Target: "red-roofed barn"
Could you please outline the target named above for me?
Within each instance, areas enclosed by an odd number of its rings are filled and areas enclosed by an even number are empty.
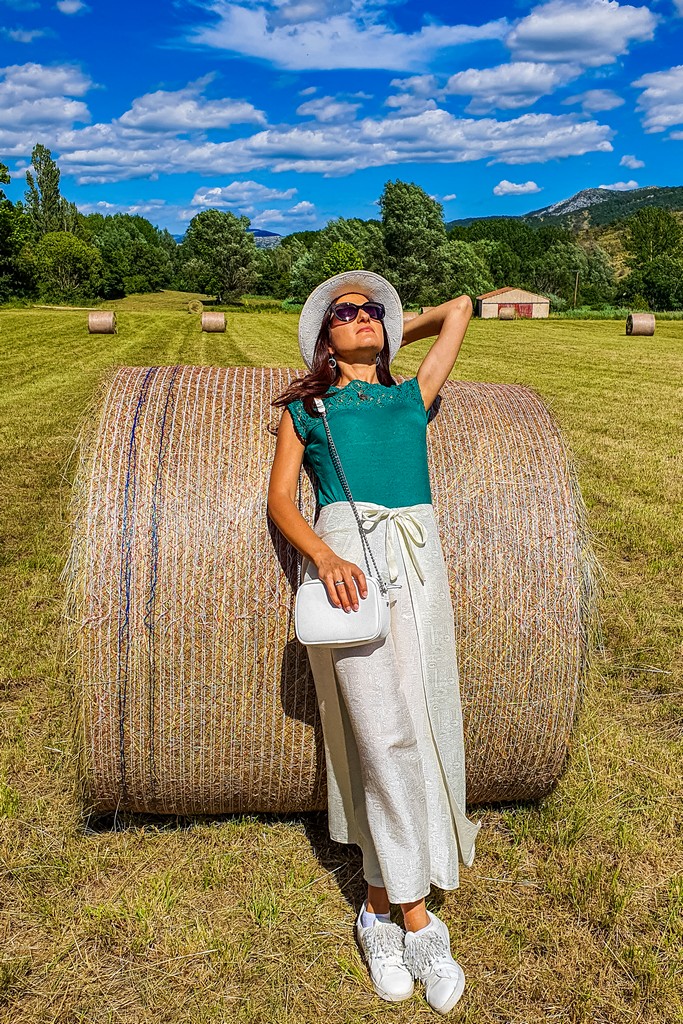
[[[499,317],[501,309],[513,309],[515,317],[528,318],[546,318],[549,314],[549,299],[542,295],[529,292],[520,288],[504,287],[484,294],[477,297],[477,316],[484,318],[495,318]]]

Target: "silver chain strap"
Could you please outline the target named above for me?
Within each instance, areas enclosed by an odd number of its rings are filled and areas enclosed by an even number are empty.
[[[331,458],[347,498],[352,508],[358,527],[367,567],[371,575],[370,560],[374,571],[374,575],[378,583],[383,597],[387,594],[387,586],[379,572],[367,538],[363,529],[361,519],[354,501],[338,454],[330,430],[323,401],[319,398],[315,398],[314,403],[321,415],[327,437]]]

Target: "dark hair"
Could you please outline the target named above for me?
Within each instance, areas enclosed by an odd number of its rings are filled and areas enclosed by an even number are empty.
[[[284,392],[270,404],[280,408],[300,399],[307,414],[313,416],[319,415],[315,409],[313,401],[315,397],[325,397],[340,375],[339,366],[332,368],[328,361],[329,357],[328,346],[330,342],[329,329],[333,311],[329,307],[324,316],[314,349],[311,369],[307,374],[292,381]],[[390,356],[389,341],[384,320],[382,326],[384,341],[377,365],[377,373],[378,381],[386,386],[395,386],[396,382],[390,373]]]

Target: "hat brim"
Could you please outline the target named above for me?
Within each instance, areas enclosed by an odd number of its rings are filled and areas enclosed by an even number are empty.
[[[323,282],[314,289],[308,297],[300,314],[298,334],[300,351],[307,366],[311,370],[316,343],[325,313],[335,298],[349,292],[355,292],[367,296],[368,299],[380,302],[385,306],[384,324],[387,332],[389,347],[389,357],[391,362],[400,348],[403,335],[403,314],[401,301],[395,288],[383,276],[370,271],[358,270],[341,273]]]

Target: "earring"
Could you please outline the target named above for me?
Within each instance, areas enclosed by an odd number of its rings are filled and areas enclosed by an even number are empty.
[[[337,365],[337,364],[336,360],[334,356],[330,356],[328,359],[328,365],[329,365],[331,369],[335,369]]]
[[[376,364],[379,365],[380,363],[380,357],[379,353],[376,357]]]

